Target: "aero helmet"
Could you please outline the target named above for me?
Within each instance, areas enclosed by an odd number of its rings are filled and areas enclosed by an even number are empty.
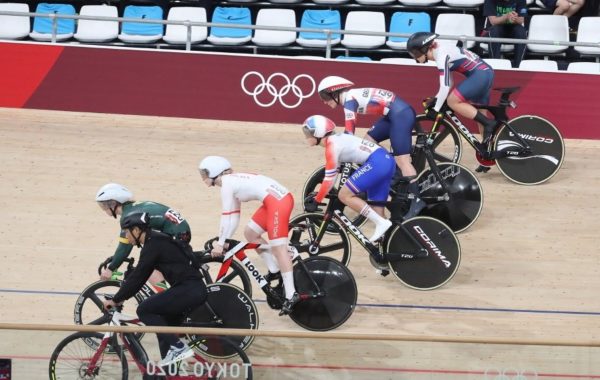
[[[306,137],[314,137],[319,140],[324,137],[328,135],[333,133],[336,127],[334,122],[328,118],[324,116],[318,115],[314,115],[309,117],[304,121],[303,126],[303,131]]]
[[[433,42],[439,35],[435,33],[429,32],[416,32],[411,35],[407,41],[406,48],[408,52],[413,58],[417,59],[426,53],[430,46]]]
[[[133,200],[133,194],[125,187],[119,184],[114,183],[110,183],[101,187],[98,191],[96,195],[96,202],[102,202],[114,200],[122,204]]]
[[[220,175],[225,171],[231,169],[231,165],[229,161],[223,157],[219,156],[207,156],[200,162],[198,168],[201,175],[203,179],[209,178],[213,180]]]
[[[334,95],[338,93],[341,90],[354,86],[354,83],[342,77],[336,76],[328,76],[321,80],[318,86],[318,93],[321,99],[325,101],[329,100],[334,99]]]
[[[102,210],[106,212],[110,211],[110,213],[115,219],[117,216],[117,207],[122,204],[133,201],[133,194],[125,187],[119,184],[114,183],[110,183],[101,187],[96,194],[96,201]]]
[[[147,212],[136,211],[126,215],[121,219],[120,223],[121,229],[126,230],[131,229],[135,227],[139,227],[140,229],[145,230],[149,228],[149,216]]]

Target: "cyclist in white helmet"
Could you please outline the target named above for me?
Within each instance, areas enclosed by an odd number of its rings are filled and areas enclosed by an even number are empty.
[[[303,131],[309,146],[321,145],[325,146],[325,177],[317,194],[309,196],[305,200],[305,207],[307,211],[314,212],[333,186],[339,165],[343,162],[352,162],[362,165],[351,176],[339,190],[339,200],[374,223],[376,228],[369,240],[374,243],[382,237],[393,223],[384,217],[384,207],[381,203],[387,201],[391,181],[395,171],[395,164],[394,160],[387,150],[373,142],[348,134],[334,134],[335,124],[329,119],[320,115],[315,115],[306,119],[303,124]],[[369,201],[378,202],[378,205],[370,205],[357,195],[365,191]]]
[[[262,205],[253,215],[244,230],[244,237],[249,242],[269,245],[267,249],[257,250],[267,265],[269,270],[268,281],[277,279],[279,271],[283,282],[286,300],[283,304],[280,315],[289,314],[296,303],[300,302],[300,295],[296,292],[293,277],[292,262],[288,249],[288,228],[290,216],[294,205],[293,195],[282,185],[273,179],[263,175],[233,172],[229,161],[222,156],[207,156],[199,163],[199,170],[205,184],[210,187],[217,186],[221,187],[222,209],[219,232],[219,239],[213,244],[212,255],[220,257],[223,253],[225,240],[231,238],[239,224],[241,203],[254,200],[262,201]],[[266,231],[268,235],[269,243],[261,237]]]
[[[391,91],[378,88],[352,88],[354,83],[342,77],[336,76],[327,76],[318,84],[318,93],[322,101],[331,108],[335,108],[340,104],[343,108],[345,119],[345,132],[351,134],[355,133],[357,114],[367,114],[381,116],[368,131],[364,138],[369,141],[378,143],[389,139],[395,161],[403,177],[403,181],[408,183],[408,191],[411,202],[409,209],[404,218],[410,218],[416,216],[427,205],[418,197],[419,191],[416,179],[416,170],[412,164],[410,153],[412,148],[412,131],[415,124],[416,115],[414,109],[406,102]]]
[[[118,215],[122,221],[123,216],[137,211],[149,213],[150,228],[169,234],[182,244],[186,249],[191,251],[189,244],[191,240],[191,233],[190,226],[180,213],[162,204],[148,201],[143,201],[135,202],[133,194],[125,186],[115,183],[108,183],[100,188],[96,195],[96,201],[100,207],[106,214],[116,219]],[[110,263],[101,271],[101,279],[110,279],[114,271],[116,271],[133,249],[133,245],[125,238],[125,231],[121,230],[117,247]],[[157,271],[150,276],[150,281],[158,291],[164,290],[165,286],[163,276]]]

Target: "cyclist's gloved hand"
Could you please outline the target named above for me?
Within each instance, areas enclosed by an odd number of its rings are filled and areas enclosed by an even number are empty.
[[[436,104],[437,100],[437,98],[435,97],[429,97],[423,100],[423,105],[425,109],[427,109],[431,108]]]
[[[318,209],[319,204],[315,198],[315,196],[311,194],[304,199],[304,209],[308,212],[316,212]]]

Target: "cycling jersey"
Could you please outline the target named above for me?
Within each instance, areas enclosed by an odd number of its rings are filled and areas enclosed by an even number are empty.
[[[394,93],[387,90],[375,88],[357,88],[348,90],[344,94],[343,104],[345,115],[345,131],[354,134],[356,126],[356,118],[357,114],[384,115],[388,113],[390,106],[396,97]]]
[[[238,227],[241,202],[256,200],[260,201],[264,204],[252,216],[250,227],[259,233],[268,232],[271,245],[287,244],[288,227],[289,217],[293,208],[293,197],[287,189],[275,180],[263,175],[244,173],[233,173],[222,176],[221,188],[222,210],[218,243],[223,245],[226,239],[230,238]]]
[[[136,268],[122,284],[113,298],[114,303],[119,303],[135,295],[147,280],[153,271],[157,270],[161,272],[168,283],[172,286],[179,284],[186,281],[197,281],[202,283],[202,279],[201,274],[190,265],[188,257],[179,245],[174,241],[170,235],[150,230],[146,234],[146,238],[140,253],[140,257]]]
[[[141,201],[139,202],[130,202],[122,204],[122,210],[121,219],[130,213],[135,212],[147,212],[150,218],[149,223],[151,228],[163,232],[183,241],[190,242],[191,238],[191,232],[190,227],[186,220],[176,211],[162,204],[148,201]],[[121,231],[118,245],[113,257],[112,261],[108,266],[109,269],[114,271],[122,264],[124,260],[132,251],[133,245],[129,243],[125,236],[125,231]]]
[[[387,199],[391,179],[395,171],[395,162],[385,149],[372,142],[365,140],[353,135],[338,133],[327,137],[325,141],[325,155],[326,159],[325,176],[315,200],[320,203],[329,192],[333,185],[340,163],[349,162],[363,164],[347,181],[345,185],[356,194],[366,190],[369,200],[383,201]]]
[[[433,50],[433,54],[440,76],[440,87],[436,96],[437,100],[433,110],[439,111],[446,100],[450,91],[452,84],[452,79],[451,72],[455,71],[467,77],[454,91],[459,98],[481,104],[487,104],[489,101],[489,94],[494,76],[493,69],[476,54],[468,50],[453,45],[448,43],[439,42],[437,48]]]
[[[345,116],[345,131],[349,133],[354,134],[356,126],[356,118],[357,114],[381,115],[383,117],[376,121],[368,133],[375,141],[379,142],[390,139],[394,154],[398,155],[410,153],[411,143],[411,133],[414,123],[414,110],[405,102],[390,91],[377,88],[357,88],[346,91],[343,96],[343,104]]]

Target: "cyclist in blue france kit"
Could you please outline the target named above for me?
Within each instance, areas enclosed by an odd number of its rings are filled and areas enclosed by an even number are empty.
[[[335,124],[329,119],[320,115],[314,115],[306,119],[303,124],[303,132],[309,146],[321,145],[325,147],[325,176],[317,194],[308,196],[305,200],[305,209],[309,212],[314,212],[333,186],[339,165],[343,162],[350,162],[362,165],[351,175],[339,191],[339,200],[374,223],[376,228],[369,240],[374,243],[381,238],[393,223],[385,218],[383,205],[370,205],[357,195],[366,191],[368,200],[380,203],[385,202],[389,193],[391,180],[397,167],[394,160],[387,150],[373,142],[350,134],[342,133],[335,134]]]
[[[416,170],[412,164],[410,155],[412,146],[412,132],[415,122],[415,111],[411,106],[391,91],[378,88],[352,88],[354,83],[344,78],[337,76],[327,76],[318,84],[318,92],[322,101],[331,108],[336,108],[339,104],[343,107],[345,118],[345,133],[354,134],[356,126],[357,114],[367,114],[381,116],[368,131],[363,138],[368,141],[378,143],[390,139],[392,154],[395,161],[408,185],[408,190],[411,203],[408,212],[403,216],[407,219],[416,216],[425,206],[425,202],[418,197],[419,191],[416,179]]]
[[[447,43],[441,43],[436,40],[439,35],[431,32],[418,32],[411,35],[407,42],[407,49],[410,55],[419,63],[425,63],[430,60],[435,61],[439,72],[440,84],[438,92],[431,101],[426,111],[426,116],[432,120],[440,120],[443,116],[440,112],[441,108],[446,100],[449,107],[460,115],[477,122],[482,136],[482,144],[487,145],[497,121],[489,118],[471,103],[486,105],[489,103],[490,93],[494,78],[494,70],[477,55],[466,49]],[[453,84],[451,74],[453,70],[467,77],[450,92]],[[486,172],[489,168],[480,165],[476,170],[480,172]]]

